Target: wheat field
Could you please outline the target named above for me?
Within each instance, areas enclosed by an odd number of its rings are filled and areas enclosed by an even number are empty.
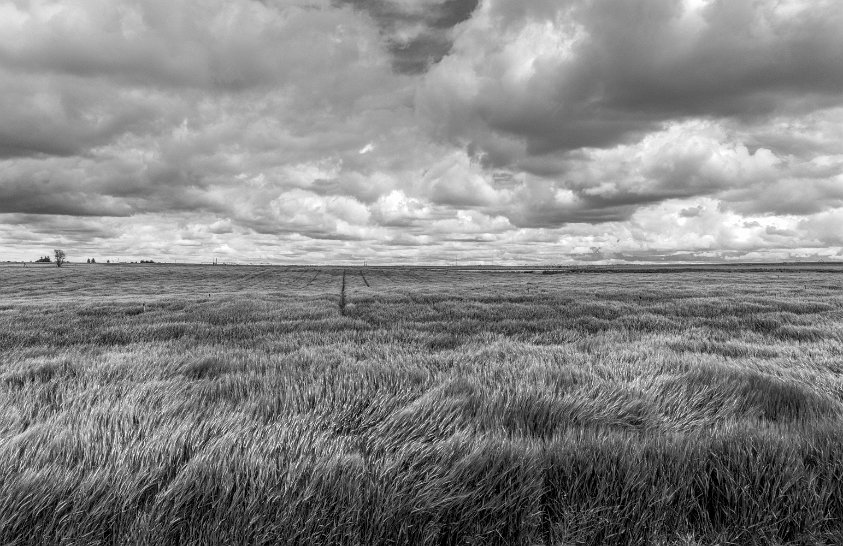
[[[146,544],[153,545],[220,544],[469,544],[578,545],[843,544],[843,267],[815,265],[524,270],[387,267],[347,268],[71,264],[62,268],[0,265],[0,544]]]

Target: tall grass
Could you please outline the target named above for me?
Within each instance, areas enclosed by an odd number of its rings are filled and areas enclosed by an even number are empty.
[[[370,287],[339,269],[276,268],[120,267],[0,270],[0,444],[0,544],[843,544],[843,291],[837,270],[769,274],[728,269],[700,272],[529,275],[521,273],[367,269]],[[337,312],[337,285],[345,305]]]

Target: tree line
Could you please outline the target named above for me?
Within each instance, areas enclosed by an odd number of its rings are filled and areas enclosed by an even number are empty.
[[[67,255],[65,251],[61,249],[55,249],[53,253],[54,259],[47,255],[40,257],[33,262],[35,263],[55,263],[57,267],[61,267],[66,262]],[[98,264],[95,258],[86,258],[86,264]],[[140,260],[139,263],[144,264],[152,264],[157,262],[150,260]],[[105,262],[110,264],[110,259]]]

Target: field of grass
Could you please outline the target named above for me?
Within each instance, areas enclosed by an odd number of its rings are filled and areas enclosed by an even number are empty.
[[[843,544],[843,266],[574,271],[491,271],[446,269],[70,265],[63,268],[0,266],[0,544],[350,544],[591,544]]]

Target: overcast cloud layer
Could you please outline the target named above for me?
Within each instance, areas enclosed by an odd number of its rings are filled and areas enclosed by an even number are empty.
[[[73,262],[87,258],[294,263],[539,262],[605,261],[843,259],[843,6],[836,0],[150,0],[0,1],[0,260],[32,259],[63,247]]]

